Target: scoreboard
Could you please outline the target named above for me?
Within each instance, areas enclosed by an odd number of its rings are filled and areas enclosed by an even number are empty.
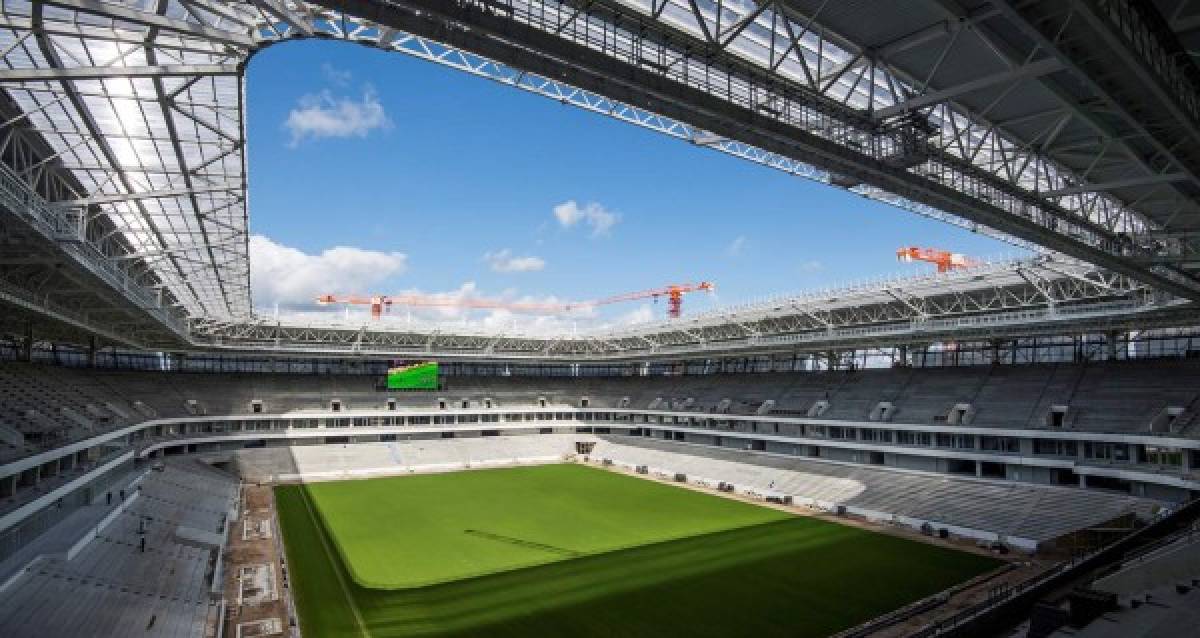
[[[439,371],[437,362],[421,362],[413,364],[389,368],[387,374],[387,388],[398,390],[437,390],[439,386]]]

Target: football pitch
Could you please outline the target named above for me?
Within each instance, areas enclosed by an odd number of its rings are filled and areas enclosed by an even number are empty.
[[[276,487],[276,500],[288,558],[289,578],[305,637],[481,636],[500,637],[585,636],[825,636],[999,566],[994,559],[858,529],[579,465],[551,465]]]

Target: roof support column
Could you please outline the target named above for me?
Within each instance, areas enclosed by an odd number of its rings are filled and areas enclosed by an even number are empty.
[[[26,362],[32,362],[33,341],[34,337],[33,324],[32,320],[27,320],[25,327],[25,333],[22,339],[19,355],[19,360]]]

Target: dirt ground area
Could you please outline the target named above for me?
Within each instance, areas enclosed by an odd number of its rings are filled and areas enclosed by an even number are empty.
[[[239,520],[230,526],[230,534],[225,553],[225,597],[227,601],[224,636],[231,638],[252,638],[292,635],[292,623],[288,610],[288,594],[284,568],[280,560],[282,540],[279,536],[272,488],[264,485],[243,484],[239,506]]]

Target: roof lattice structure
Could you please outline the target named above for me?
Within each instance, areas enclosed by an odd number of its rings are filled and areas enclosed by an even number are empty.
[[[4,88],[23,113],[29,132],[38,133],[55,152],[53,170],[67,172],[80,189],[54,204],[105,216],[130,248],[120,258],[144,261],[191,316],[247,316],[250,310],[246,225],[242,65],[257,42],[247,34],[247,25],[209,14],[199,19],[184,2],[136,3],[159,14],[90,2],[27,3],[5,1],[0,43],[8,70],[0,73]]]
[[[1200,154],[1200,73],[1186,54],[1196,17],[1180,2],[1028,3],[921,0],[909,3],[719,0],[399,0],[249,0],[1,1],[0,8],[0,78],[5,190],[14,198],[29,202],[28,188],[40,201],[23,212],[47,241],[76,246],[67,251],[140,307],[211,325],[250,320],[243,72],[256,51],[284,39],[319,37],[344,40],[416,56],[794,174],[831,184],[1025,246],[1067,255],[1181,298],[1200,299]]]

